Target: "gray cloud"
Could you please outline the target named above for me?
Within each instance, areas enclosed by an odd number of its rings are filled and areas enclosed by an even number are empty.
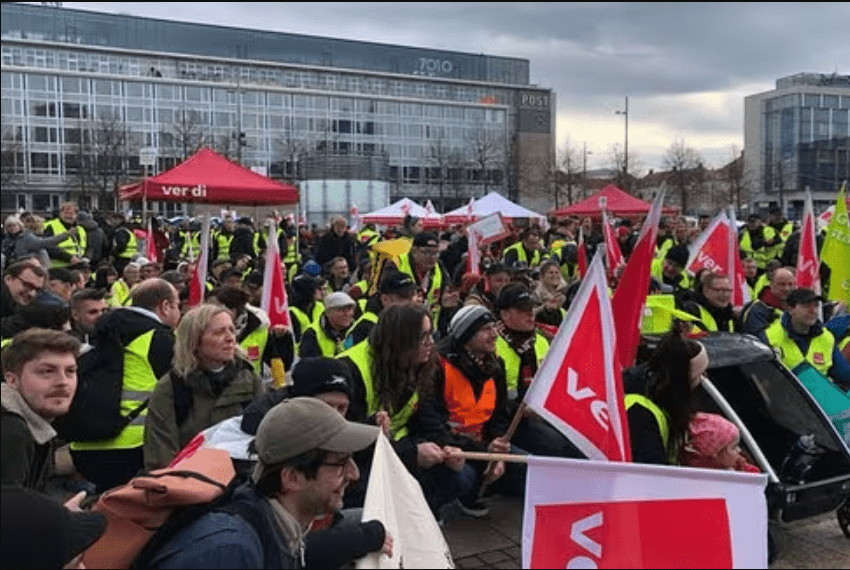
[[[670,131],[700,151],[721,148],[716,142],[723,137],[740,147],[743,142],[743,96],[774,88],[776,78],[801,72],[850,73],[850,44],[847,40],[850,3],[544,3],[423,2],[401,3],[347,2],[313,3],[296,2],[186,3],[87,3],[65,2],[64,6],[268,30],[525,58],[530,61],[532,82],[556,91],[560,124],[568,124],[588,115],[597,117],[599,124],[622,125],[622,118],[613,116],[627,94],[630,99],[630,128],[635,130],[634,153],[644,152],[646,167],[660,167],[664,146],[658,141],[643,150],[639,145],[642,131]],[[722,105],[708,105],[698,94],[736,94]],[[596,138],[594,161],[603,161],[605,147],[622,141]],[[557,140],[581,140],[593,132],[559,132]],[[715,149],[718,163],[729,158]]]

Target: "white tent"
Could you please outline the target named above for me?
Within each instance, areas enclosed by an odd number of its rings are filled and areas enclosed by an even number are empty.
[[[372,223],[378,225],[392,226],[402,224],[407,214],[417,217],[421,219],[424,227],[432,228],[437,227],[443,224],[442,215],[436,212],[430,212],[424,207],[420,205],[408,198],[404,198],[384,208],[362,215],[362,223]]]
[[[470,205],[463,206],[444,214],[443,218],[446,223],[464,223],[475,221],[497,212],[507,221],[517,218],[532,218],[545,222],[545,216],[527,209],[512,202],[495,192],[491,192],[485,196],[472,202],[470,211]]]

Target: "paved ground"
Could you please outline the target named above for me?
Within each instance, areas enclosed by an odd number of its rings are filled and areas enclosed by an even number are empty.
[[[490,515],[481,519],[472,519],[456,511],[448,512],[444,525],[444,533],[458,568],[520,568],[521,562],[522,499],[497,498],[490,503]],[[824,515],[785,525],[770,524],[779,548],[779,557],[769,568],[823,568],[850,569],[850,540],[843,535],[838,525],[834,513]]]

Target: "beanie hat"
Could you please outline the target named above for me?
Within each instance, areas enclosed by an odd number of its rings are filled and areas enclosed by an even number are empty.
[[[487,308],[480,305],[467,305],[458,310],[451,320],[448,330],[449,335],[458,345],[462,346],[472,338],[483,326],[496,320],[493,314]]]
[[[670,248],[664,258],[683,268],[687,265],[690,254],[688,247],[684,245],[677,245]]]
[[[699,454],[706,457],[714,456],[722,449],[734,441],[739,437],[739,431],[736,425],[718,414],[698,412],[691,421],[689,427],[689,439],[688,444]]]

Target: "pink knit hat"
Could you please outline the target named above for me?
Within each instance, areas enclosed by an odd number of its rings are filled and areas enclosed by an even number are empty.
[[[739,437],[739,431],[736,425],[719,415],[715,414],[698,412],[691,421],[689,427],[690,434],[689,445],[699,454],[706,457],[714,456],[724,447],[728,445]]]

